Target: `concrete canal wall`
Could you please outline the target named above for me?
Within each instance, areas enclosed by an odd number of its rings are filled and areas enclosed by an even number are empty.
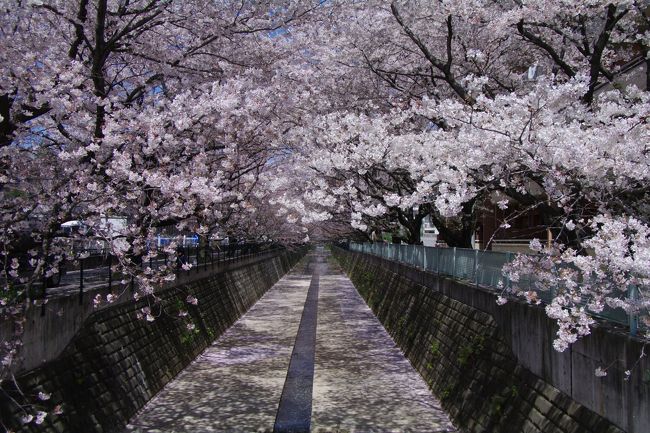
[[[642,343],[626,334],[601,326],[562,354],[551,348],[557,327],[545,314],[543,308],[512,301],[500,307],[496,303],[496,294],[466,283],[449,279],[402,264],[366,254],[351,252],[335,248],[334,253],[363,297],[454,419],[467,432],[647,432],[650,425],[650,372],[647,357],[639,360]],[[593,372],[597,366],[611,366],[606,377],[596,377]],[[635,366],[631,379],[625,381],[624,371]]]
[[[2,385],[10,394],[0,394],[0,414],[4,426],[18,432],[119,432],[141,407],[239,318],[305,254],[304,250],[276,254],[208,275],[180,280],[177,285],[157,293],[161,300],[159,305],[151,305],[151,314],[157,317],[152,323],[135,317],[140,309],[149,305],[150,300],[133,301],[111,306],[89,315],[78,332],[58,357],[18,377],[19,391],[9,382]],[[49,414],[40,426],[33,423],[22,427],[19,419],[22,413],[15,403],[28,403],[23,394],[33,403],[39,392],[51,394],[51,398],[32,409],[50,411],[57,405],[61,405],[62,413],[58,415]],[[188,305],[185,298],[189,295],[197,297],[197,306]],[[188,317],[178,317],[181,309],[188,311]],[[189,318],[194,325],[195,329],[188,329]]]

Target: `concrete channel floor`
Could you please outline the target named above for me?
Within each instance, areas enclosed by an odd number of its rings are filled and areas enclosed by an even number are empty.
[[[219,432],[266,432],[277,431],[346,432],[452,432],[456,430],[422,379],[405,358],[347,278],[323,249],[318,247],[265,294],[247,313],[160,392],[132,420],[125,431],[143,433]],[[313,392],[306,398],[307,404],[311,403],[311,419],[307,426],[289,430],[280,430],[275,418],[287,409],[287,393],[296,392],[289,386],[283,391],[294,358],[301,355],[292,354],[301,321],[308,290],[314,274],[318,285],[317,318],[312,373],[298,372],[301,381],[313,381]]]

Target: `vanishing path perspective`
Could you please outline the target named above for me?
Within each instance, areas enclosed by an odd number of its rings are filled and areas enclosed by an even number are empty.
[[[271,289],[230,329],[171,382],[132,419],[127,431],[146,432],[290,432],[389,432],[448,432],[456,430],[422,379],[402,354],[347,278],[322,247],[317,247]]]

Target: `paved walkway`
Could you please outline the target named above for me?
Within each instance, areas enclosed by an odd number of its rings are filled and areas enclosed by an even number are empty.
[[[424,382],[401,353],[349,281],[321,248],[311,254],[271,289],[230,329],[171,382],[132,419],[127,431],[147,433],[216,432],[408,432],[447,432],[455,430]]]

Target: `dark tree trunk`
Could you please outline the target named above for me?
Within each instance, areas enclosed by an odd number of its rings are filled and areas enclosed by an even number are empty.
[[[452,219],[445,219],[433,213],[431,215],[435,225],[448,246],[452,247],[467,248],[473,248],[472,240],[476,227],[476,213],[474,208],[477,198],[464,203],[462,209],[460,216]]]
[[[421,228],[423,219],[430,213],[428,206],[421,206],[418,210],[417,214],[413,215],[411,211],[406,211],[398,210],[397,213],[399,222],[407,231],[407,243],[417,245],[421,244]]]
[[[0,122],[0,146],[5,146],[12,142],[13,133],[16,129],[15,125],[11,121],[11,108],[13,104],[14,100],[10,95],[6,94],[0,96],[0,116],[2,116],[2,120]]]

